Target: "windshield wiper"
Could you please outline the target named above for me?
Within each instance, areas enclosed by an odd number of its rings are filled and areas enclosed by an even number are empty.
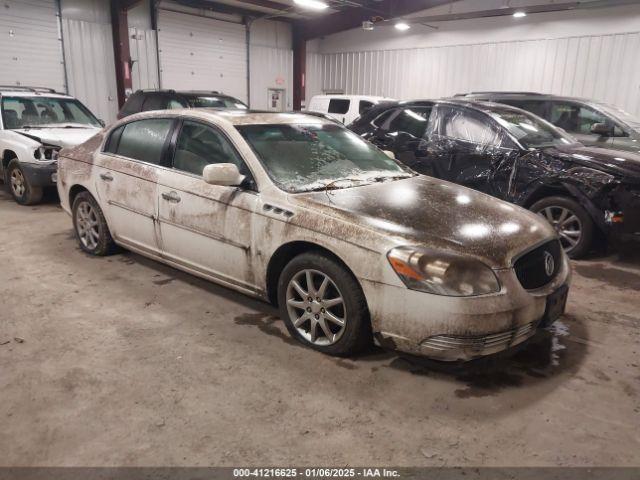
[[[402,174],[400,175],[383,175],[371,177],[367,178],[367,180],[374,182],[383,182],[389,180],[394,180],[414,177],[416,175],[408,174]]]
[[[370,179],[354,178],[340,178],[338,179],[332,180],[322,185],[304,190],[309,192],[314,191],[324,191],[337,189],[344,188],[349,188],[350,185],[342,187],[335,184],[342,182],[349,182],[370,183]]]

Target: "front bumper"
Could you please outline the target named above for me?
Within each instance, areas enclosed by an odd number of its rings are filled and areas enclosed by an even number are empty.
[[[57,162],[45,163],[41,164],[37,163],[24,163],[20,162],[20,167],[29,185],[37,187],[41,187],[56,186]]]
[[[496,270],[502,287],[499,293],[474,297],[450,297],[427,294],[398,286],[385,285],[364,280],[362,284],[369,304],[373,328],[381,345],[409,353],[444,361],[466,361],[512,348],[533,336],[539,328],[549,326],[549,320],[544,316],[547,311],[547,297],[555,298],[560,293],[561,302],[565,301],[571,274],[568,259],[563,255],[562,265],[555,277],[550,283],[536,290],[525,290],[519,282],[513,269]],[[557,308],[564,310],[564,303]]]

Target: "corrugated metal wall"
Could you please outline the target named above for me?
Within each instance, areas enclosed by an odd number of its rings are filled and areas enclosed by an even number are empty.
[[[485,90],[513,90],[534,91],[591,98],[615,104],[635,114],[640,114],[640,63],[638,55],[640,51],[640,32],[539,40],[534,40],[396,50],[365,51],[322,55],[322,90],[342,90],[348,94],[384,95],[401,99],[422,98],[437,98],[463,92]],[[307,67],[307,83],[312,83],[310,71]]]
[[[289,111],[292,107],[293,56],[292,49],[278,48],[256,45],[251,45],[250,52],[250,66],[251,70],[250,83],[250,90],[251,98],[250,105],[252,109],[268,109],[268,88],[285,89],[285,109]]]
[[[133,28],[129,28],[130,48],[130,52],[133,63],[132,70],[132,74],[133,90],[159,88],[157,56],[156,31],[152,30]]]
[[[56,2],[52,0],[4,0],[0,5],[0,84],[38,86],[49,87],[64,92],[65,88],[64,71]]]
[[[197,89],[218,90],[247,102],[247,73],[246,30],[244,25],[212,19],[196,15],[175,12],[161,9],[159,13],[158,26],[158,36],[161,82],[163,88],[173,88],[183,90]]]
[[[115,68],[111,25],[107,24],[83,21],[63,17],[63,26],[66,68],[69,85],[69,93],[83,102],[94,114],[108,123],[114,121],[118,110]]]
[[[322,73],[323,69],[323,55],[315,52],[307,52],[306,61],[305,90],[305,101],[307,106],[311,98],[315,95],[319,95],[323,93],[323,77]]]

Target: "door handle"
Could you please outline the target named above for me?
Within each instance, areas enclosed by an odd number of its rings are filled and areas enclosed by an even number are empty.
[[[163,193],[161,194],[163,199],[172,203],[178,203],[182,200],[181,199],[175,191],[172,191],[168,193]]]
[[[111,182],[113,180],[113,176],[109,173],[101,173],[100,176],[101,179],[105,181]]]

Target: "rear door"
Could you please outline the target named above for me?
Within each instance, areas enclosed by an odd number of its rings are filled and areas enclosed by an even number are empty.
[[[212,276],[221,281],[253,291],[256,283],[251,262],[251,246],[253,214],[258,203],[258,196],[251,179],[251,174],[242,158],[224,132],[214,125],[186,118],[174,136],[171,149],[172,169],[162,171],[159,182],[159,219],[163,256],[196,272]],[[215,163],[234,163],[247,178],[245,188],[206,184],[202,178],[204,166]]]
[[[110,136],[103,152],[96,161],[97,175],[97,191],[105,211],[112,235],[118,240],[135,249],[154,254],[159,251],[157,218],[158,214],[158,206],[157,181],[161,171],[167,166],[162,164],[169,137],[175,121],[169,118],[153,118],[130,122],[114,130]]]

